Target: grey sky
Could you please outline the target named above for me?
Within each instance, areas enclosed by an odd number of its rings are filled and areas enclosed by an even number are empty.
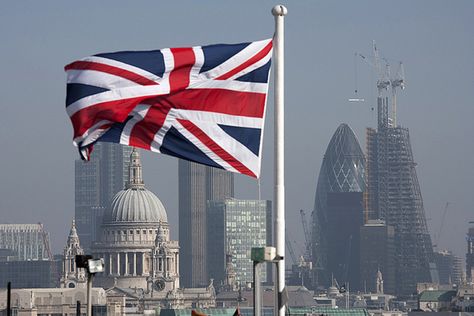
[[[405,66],[407,88],[399,97],[398,123],[409,128],[430,231],[437,233],[445,203],[449,201],[450,205],[439,244],[464,257],[467,221],[474,220],[473,160],[474,154],[473,128],[474,48],[474,1],[414,1],[403,0],[395,2],[365,1],[295,1],[286,3],[289,13],[286,19],[286,171],[287,225],[292,238],[300,242],[302,238],[298,209],[312,210],[317,177],[324,152],[332,134],[342,121],[353,127],[364,149],[365,126],[375,126],[375,113],[370,110],[375,101],[374,77],[369,65],[358,62],[358,94],[366,99],[366,103],[348,103],[354,89],[354,51],[370,54],[372,40],[376,40],[382,55],[395,62],[402,59]],[[64,109],[65,87],[64,64],[94,53],[122,50],[136,50],[248,41],[269,38],[273,33],[273,18],[270,11],[275,2],[268,1],[176,1],[167,3],[155,1],[28,1],[14,1],[0,4],[0,100],[2,111],[0,118],[1,175],[0,188],[0,222],[42,222],[51,233],[54,252],[62,250],[74,211],[74,162],[78,155],[72,144],[72,128]],[[147,186],[160,197],[168,211],[173,236],[177,237],[177,159],[144,152],[144,175]],[[273,98],[269,97],[264,144],[262,198],[273,198]],[[237,195],[242,198],[257,198],[257,186],[254,180],[237,175]]]

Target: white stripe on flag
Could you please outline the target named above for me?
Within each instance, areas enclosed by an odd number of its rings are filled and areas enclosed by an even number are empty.
[[[130,145],[130,136],[134,126],[139,122],[144,119],[148,111],[151,106],[143,104],[138,104],[130,114],[132,117],[125,125],[120,136],[120,143],[126,145]]]
[[[208,71],[200,74],[201,76],[207,79],[213,79],[225,74],[234,69],[248,60],[254,56],[262,50],[266,45],[272,41],[270,38],[265,40],[250,43],[249,45],[223,63],[216,67]]]

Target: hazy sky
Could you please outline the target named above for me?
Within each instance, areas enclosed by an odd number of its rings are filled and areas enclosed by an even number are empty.
[[[464,257],[465,236],[470,220],[474,220],[474,149],[473,104],[474,72],[474,1],[304,1],[286,2],[289,13],[286,19],[286,199],[287,226],[293,239],[301,243],[302,237],[299,209],[305,209],[309,215],[313,207],[316,182],[323,155],[330,138],[340,123],[347,122],[353,129],[365,149],[365,127],[375,127],[375,112],[371,111],[376,98],[374,73],[368,64],[358,61],[357,82],[360,97],[366,98],[366,103],[348,103],[355,87],[354,51],[370,55],[372,40],[376,40],[381,54],[394,64],[404,61],[407,87],[399,96],[398,122],[409,129],[429,227],[432,235],[438,235],[445,202],[450,204],[438,245]],[[42,222],[51,234],[54,253],[62,250],[74,211],[74,161],[78,156],[72,144],[72,128],[65,111],[65,80],[64,65],[76,59],[97,53],[121,50],[139,50],[221,43],[235,43],[272,37],[274,24],[270,11],[275,2],[267,1],[123,1],[7,1],[0,3],[0,103],[3,111],[0,117],[0,171],[0,223],[29,223]],[[150,153],[143,153],[145,182],[148,188],[157,194],[167,209],[173,236],[178,236],[177,159]],[[264,141],[262,198],[273,199],[273,99],[270,95]],[[237,198],[258,198],[256,181],[243,176],[236,176]]]

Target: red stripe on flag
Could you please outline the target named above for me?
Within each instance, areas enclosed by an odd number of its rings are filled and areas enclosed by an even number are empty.
[[[163,96],[159,97],[161,104],[167,104],[171,107],[179,109],[214,112],[231,115],[236,115],[250,117],[262,118],[264,114],[266,95],[262,93],[247,92],[243,92],[221,89],[187,89],[171,95]]]
[[[118,76],[123,78],[134,82],[141,85],[158,85],[158,83],[143,76],[127,70],[117,67],[103,64],[95,62],[83,61],[76,61],[66,66],[65,69],[66,71],[71,70],[92,70],[99,71],[113,75]]]
[[[206,146],[213,152],[218,156],[229,164],[234,168],[240,173],[248,175],[256,178],[256,175],[249,169],[239,161],[236,159],[215,142],[197,126],[188,120],[177,119],[179,123],[196,137]]]
[[[215,79],[218,80],[225,80],[231,77],[235,74],[255,63],[264,57],[269,53],[272,48],[272,41],[270,41],[262,50],[248,60],[237,67],[222,75]]]
[[[150,150],[152,141],[153,141],[155,135],[163,125],[167,115],[170,109],[170,107],[165,104],[161,104],[155,99],[153,100],[147,100],[146,104],[150,104],[152,105],[149,109],[144,119],[136,123],[133,128],[130,134],[129,145],[146,149]]]
[[[149,96],[141,97],[117,100],[94,104],[75,113],[70,117],[74,131],[74,138],[81,136],[85,132],[98,122],[102,120],[107,120],[113,122],[124,122],[134,107]]]
[[[174,60],[174,66],[169,78],[170,84],[170,88],[171,92],[177,91],[186,88],[189,84],[190,76],[190,72],[195,63],[195,57],[194,52],[192,48],[171,48]]]

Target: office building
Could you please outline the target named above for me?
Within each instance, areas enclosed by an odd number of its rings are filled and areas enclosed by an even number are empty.
[[[438,272],[440,285],[461,285],[462,273],[462,259],[459,257],[454,255],[449,251],[443,250],[434,252],[434,257]]]
[[[365,158],[355,134],[347,124],[341,124],[332,137],[325,153],[318,178],[313,215],[312,250],[314,278],[313,285],[328,287],[331,283],[331,275],[334,274],[338,282],[351,282],[354,286],[358,286],[358,269],[359,229],[363,222],[363,193],[366,187],[365,178]]]
[[[44,230],[42,224],[0,224],[0,249],[9,249],[14,252],[8,255],[18,261],[33,260],[47,260],[51,259],[48,251],[50,243],[49,237],[49,233]]]
[[[383,292],[389,294],[395,294],[395,253],[394,228],[385,224],[384,220],[367,220],[369,221],[360,228],[360,284],[359,288],[366,293],[375,293],[380,292],[379,287],[381,285],[377,283],[379,271],[383,277]]]
[[[234,196],[234,178],[233,174],[227,171],[202,165],[184,160],[179,160],[179,236],[181,260],[179,269],[182,283],[183,286],[188,287],[205,286],[210,281],[207,274],[206,223],[206,211],[207,201],[214,201],[223,200]]]
[[[54,272],[56,262],[49,260],[26,260],[22,261],[16,260],[11,261],[4,261],[0,262],[0,288],[5,288],[8,282],[11,282],[12,288],[50,288],[56,286],[56,276]]]
[[[474,281],[474,226],[469,228],[466,238],[467,243],[466,262],[466,275],[467,281],[473,283]]]
[[[241,285],[245,285],[249,282],[253,282],[253,265],[250,257],[251,247],[264,247],[272,244],[272,213],[271,202],[266,200],[250,200],[226,199],[221,201],[209,201],[207,211],[207,247],[208,269],[208,277],[214,279],[215,285],[220,285],[226,283],[227,276],[225,271],[229,272],[229,263],[226,258],[232,263],[232,272],[235,273],[235,282]],[[263,267],[262,281],[270,281],[271,275],[267,265]],[[232,287],[232,284],[224,284]]]
[[[95,144],[90,161],[75,160],[75,218],[78,235],[85,250],[89,251],[93,242],[98,240],[100,226],[105,209],[109,204],[114,194],[123,189],[128,180],[128,169],[131,150],[131,147],[113,143],[100,142]]]

